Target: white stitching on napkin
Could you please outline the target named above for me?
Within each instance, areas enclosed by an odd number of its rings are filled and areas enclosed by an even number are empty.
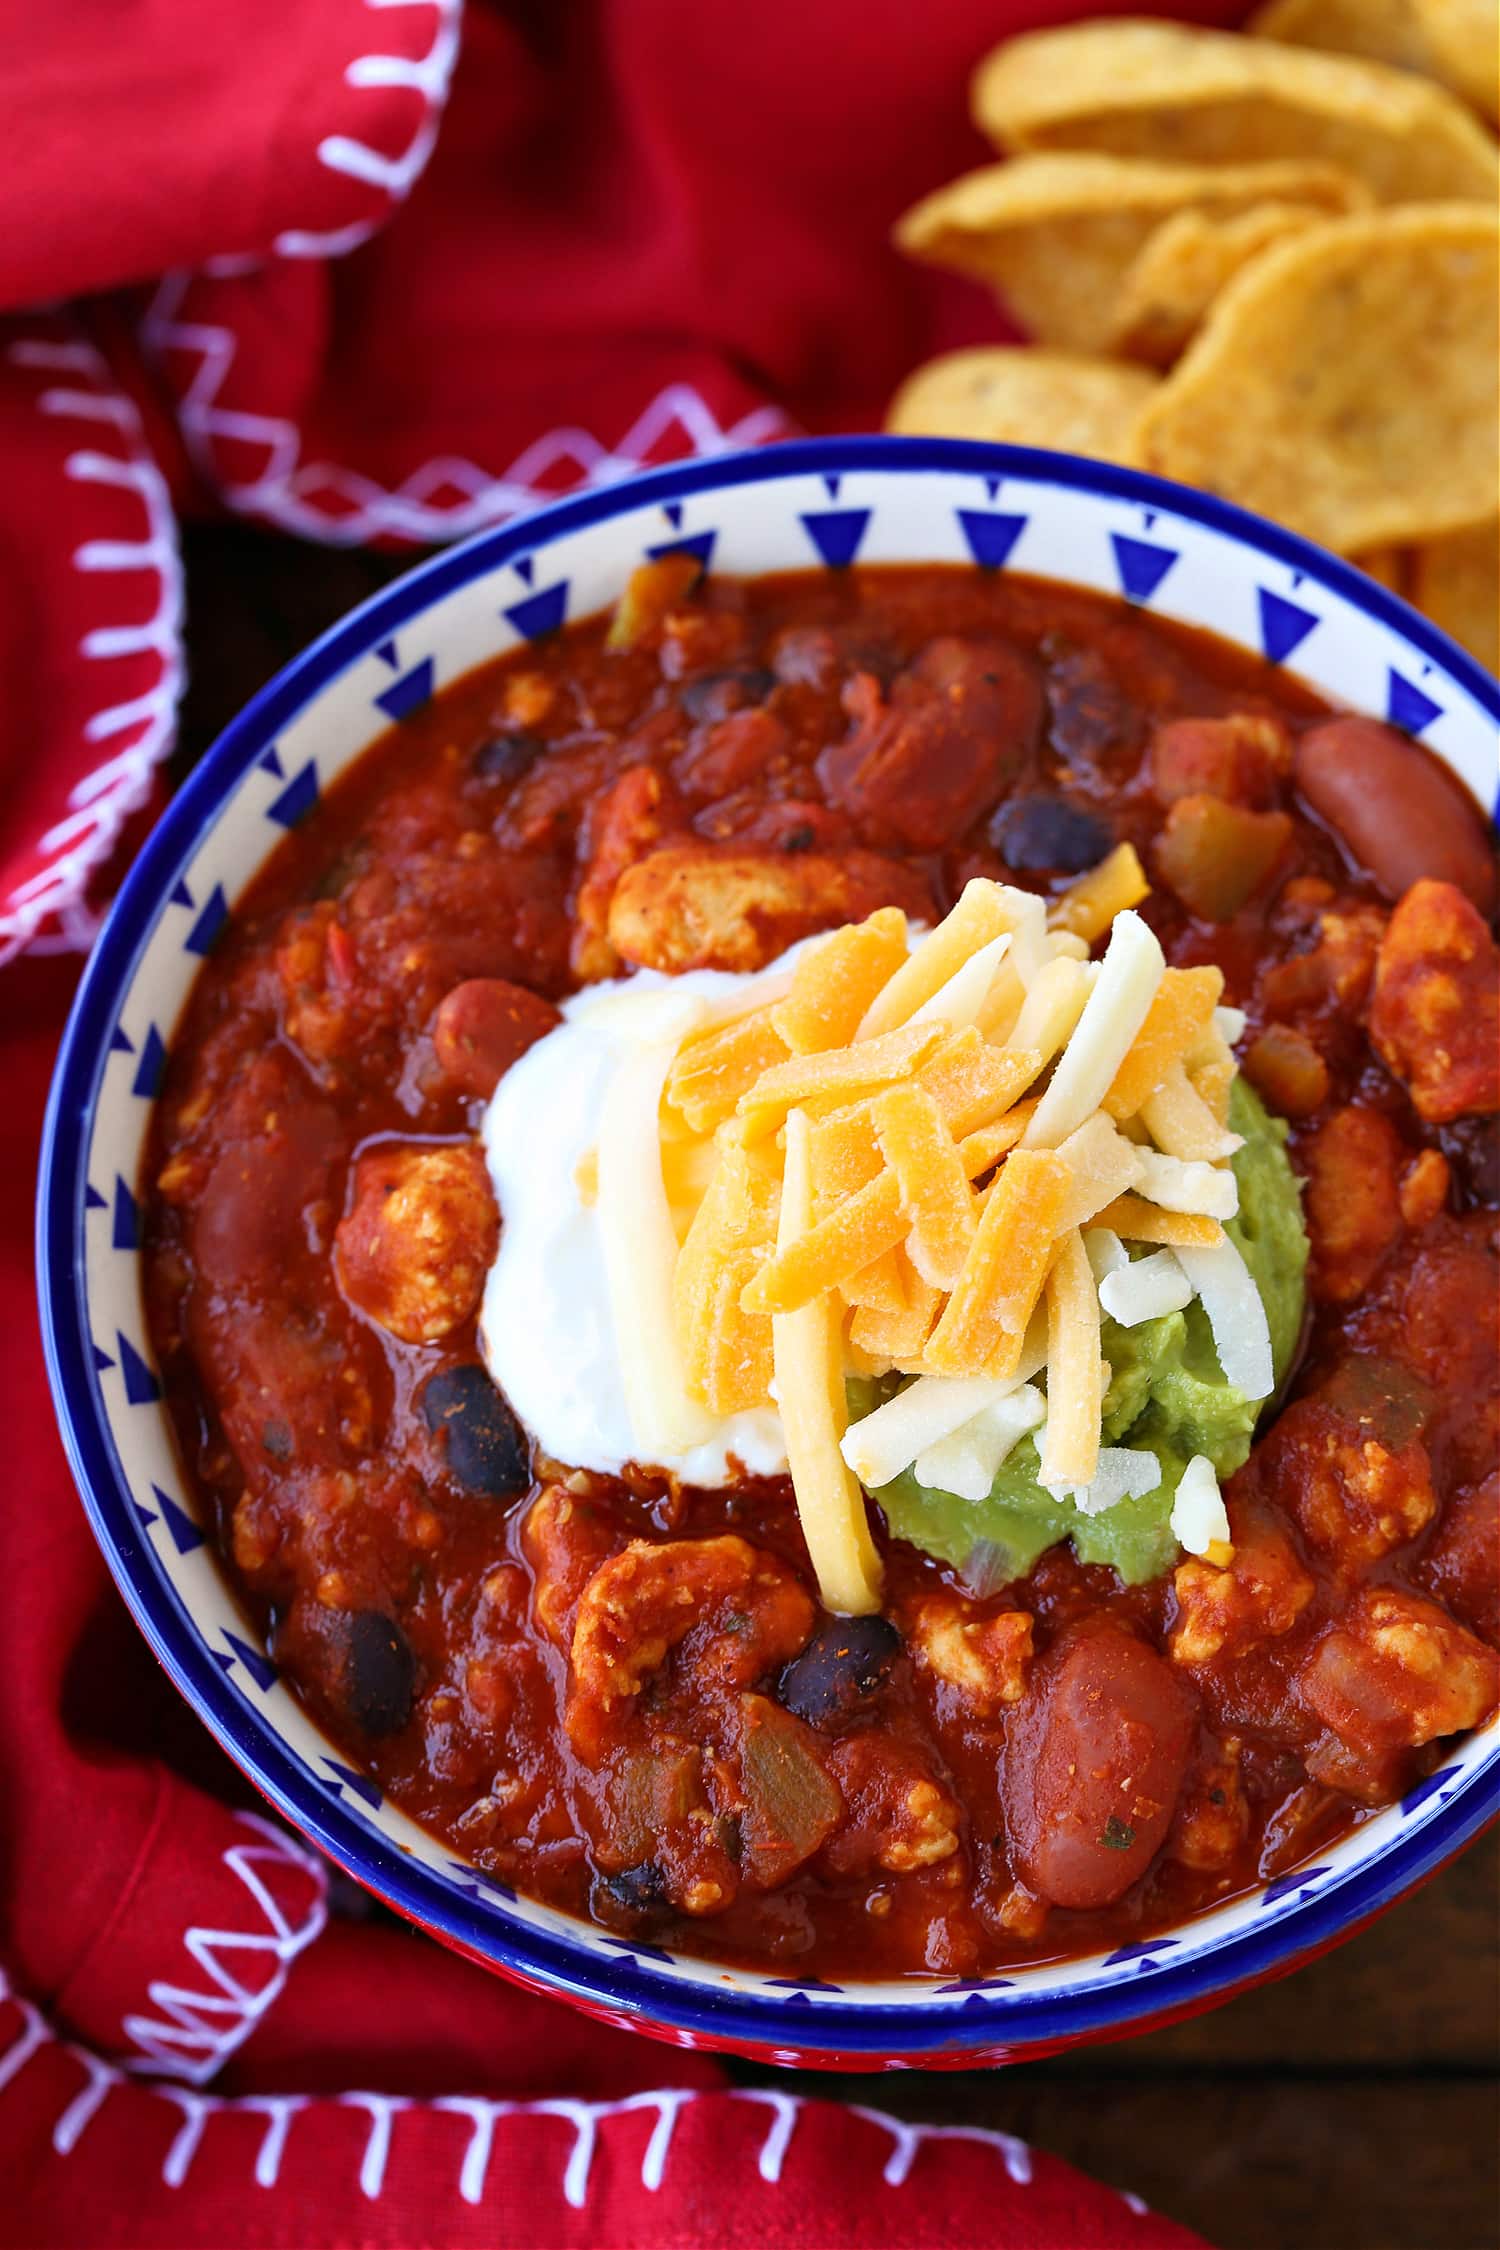
[[[222,1864],[244,1889],[248,1926],[227,1928],[192,1925],[184,1933],[182,1944],[202,1975],[206,1990],[153,1979],[146,1991],[155,2015],[128,2015],[123,2031],[141,2052],[125,2066],[139,2075],[162,2075],[202,2085],[213,2077],[283,1990],[290,1964],[320,1933],[326,1922],[327,1875],[323,1863],[289,1836],[255,1814],[240,1812],[235,1816],[251,1837],[224,1850]],[[291,1922],[260,1870],[292,1867],[311,1878],[316,1888],[305,1916]],[[236,1971],[235,1956],[249,1956],[249,1966],[262,1967],[268,1954],[275,1965],[263,1981],[248,1982]]]
[[[15,366],[73,379],[40,390],[34,403],[42,415],[84,423],[95,442],[65,457],[64,472],[73,483],[113,486],[136,496],[144,518],[144,535],[139,541],[87,540],[72,555],[79,572],[153,572],[159,587],[150,626],[99,627],[83,637],[80,653],[91,661],[125,652],[135,635],[159,660],[159,679],[147,694],[95,710],[83,728],[84,739],[93,744],[129,735],[127,743],[82,779],[70,792],[68,814],[43,836],[39,848],[50,862],[0,900],[0,966],[23,949],[44,953],[85,949],[96,933],[97,919],[83,901],[88,879],[108,857],[127,819],[146,801],[155,768],[172,747],[183,680],[182,644],[183,584],[176,529],[166,485],[149,453],[135,404],[118,391],[104,356],[85,338],[20,336],[7,347],[6,358]],[[98,450],[100,428],[117,433],[121,453]]]

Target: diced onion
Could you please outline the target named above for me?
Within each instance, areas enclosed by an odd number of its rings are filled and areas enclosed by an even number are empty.
[[[1200,1556],[1230,1542],[1230,1528],[1218,1481],[1211,1462],[1202,1454],[1193,1457],[1183,1472],[1174,1499],[1170,1520],[1172,1533],[1187,1552]]]
[[[1053,1149],[1098,1109],[1120,1065],[1140,1031],[1166,969],[1159,940],[1139,915],[1129,909],[1116,916],[1098,979],[1025,1134],[1022,1146]]]
[[[1233,1241],[1227,1238],[1216,1246],[1203,1248],[1179,1247],[1174,1253],[1204,1306],[1225,1380],[1252,1401],[1269,1396],[1274,1386],[1274,1366],[1269,1326],[1264,1306],[1254,1280]]]
[[[1191,1300],[1194,1291],[1181,1264],[1171,1249],[1163,1249],[1107,1274],[1098,1286],[1102,1310],[1126,1329],[1184,1308]]]
[[[1248,1017],[1243,1009],[1220,1003],[1213,1011],[1213,1027],[1230,1047],[1235,1046],[1244,1035]]]

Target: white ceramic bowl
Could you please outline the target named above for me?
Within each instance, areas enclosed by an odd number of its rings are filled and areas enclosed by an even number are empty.
[[[1500,689],[1444,636],[1361,573],[1222,503],[1132,472],[1058,455],[937,440],[860,438],[806,442],[666,469],[549,508],[429,561],[367,603],[271,682],[205,758],[152,833],[97,943],[65,1036],[47,1125],[39,1213],[40,1289],[53,1389],[72,1463],[98,1538],[136,1619],[188,1701],[282,1813],[365,1885],[470,1957],[603,2016],[688,2045],[720,2046],[776,2061],[869,2068],[992,2061],[1122,2032],[1209,2004],[1334,1942],[1416,1883],[1476,1832],[1500,1804],[1500,1732],[1457,1741],[1439,1772],[1288,1877],[1139,1945],[968,1982],[831,1983],[737,1971],[608,1935],[513,1893],[405,1818],[313,1725],[250,1632],[194,1516],[145,1342],[134,1184],[167,1044],[197,970],[262,860],[386,726],[483,661],[612,600],[643,555],[687,545],[719,571],[742,574],[863,562],[970,561],[1121,595],[1158,615],[1203,626],[1293,669],[1336,703],[1392,720],[1423,740],[1487,804],[1494,789]]]

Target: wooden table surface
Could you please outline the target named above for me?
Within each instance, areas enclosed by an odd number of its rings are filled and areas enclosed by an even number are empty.
[[[799,2078],[799,2090],[867,2100],[915,2120],[965,2122],[1011,2131],[1197,2229],[1221,2250],[1500,2250],[1500,1833],[1493,1833],[1360,1937],[1280,1983],[1265,1986],[1189,2023],[1112,2046],[991,2072]],[[177,770],[184,770],[235,710],[284,660],[402,565],[368,555],[309,549],[236,527],[204,527],[187,535],[190,680]],[[735,2065],[740,2081],[776,2083],[782,2074]]]

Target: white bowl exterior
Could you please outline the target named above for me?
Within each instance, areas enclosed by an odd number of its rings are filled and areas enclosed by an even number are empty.
[[[437,691],[520,642],[538,607],[576,620],[606,604],[647,550],[712,536],[713,569],[738,574],[816,567],[856,536],[858,562],[969,562],[1009,544],[1003,567],[1113,594],[1131,590],[1151,613],[1208,627],[1253,650],[1286,648],[1292,670],[1339,705],[1421,724],[1421,738],[1488,805],[1495,785],[1496,727],[1469,684],[1314,567],[1301,569],[1153,496],[1151,503],[1056,480],[1044,465],[1029,473],[872,466],[775,474],[771,453],[757,480],[711,485],[670,503],[612,495],[619,512],[553,536],[541,518],[537,544],[443,593],[320,687],[276,735],[273,749],[241,775],[189,852],[128,972],[114,1047],[104,1056],[87,1137],[82,1287],[96,1362],[95,1402],[140,1526],[140,1558],[261,1727],[271,1729],[310,1779],[438,1884],[480,1904],[502,1930],[520,1925],[564,1937],[607,1978],[633,1954],[682,1987],[858,2009],[895,2008],[930,2025],[933,2011],[959,2012],[975,1992],[1075,1995],[1207,1961],[1228,1936],[1270,1927],[1419,1831],[1500,1755],[1496,1727],[1455,1744],[1443,1769],[1402,1805],[1381,1810],[1291,1878],[1114,1955],[1010,1969],[991,1980],[807,1985],[632,1946],[476,1876],[341,1760],[253,1644],[209,1545],[197,1534],[165,1413],[151,1391],[133,1208],[158,1041],[169,1037],[201,962],[202,917],[211,927],[282,838],[311,771],[323,789],[388,727],[389,699],[421,692],[428,662]],[[806,2052],[812,2018],[804,2015],[785,2060]]]

